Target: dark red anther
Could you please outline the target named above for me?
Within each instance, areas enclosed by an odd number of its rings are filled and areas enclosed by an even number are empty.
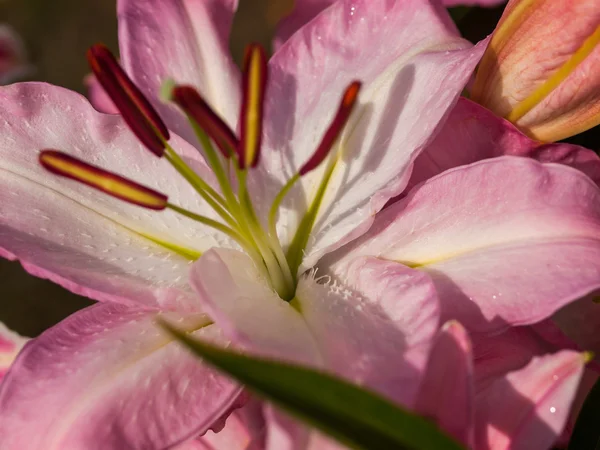
[[[98,80],[121,114],[123,118],[137,137],[145,146],[159,157],[163,155],[165,148],[164,142],[168,140],[170,136],[167,127],[151,104],[126,74],[108,48],[101,44],[96,44],[88,50],[87,55],[90,66]]]
[[[259,44],[252,44],[247,47],[244,60],[243,69],[242,102],[240,117],[240,141],[238,153],[240,170],[249,167],[254,167],[258,164],[262,139],[262,126],[264,111],[264,101],[268,75],[267,58],[264,50]]]
[[[121,200],[153,210],[164,210],[167,206],[168,197],[163,194],[126,178],[85,162],[65,153],[54,150],[42,150],[39,156],[39,162],[47,170],[57,175],[69,178],[89,186]]]
[[[229,127],[210,107],[193,87],[184,85],[182,86],[177,86],[172,90],[171,99],[190,117],[198,124],[215,143],[226,158],[231,157],[233,153],[237,151],[239,143],[238,139]]]
[[[353,81],[347,88],[343,96],[335,116],[316,150],[311,157],[301,168],[299,172],[301,176],[315,169],[324,161],[347,122],[350,115],[356,102],[361,85],[360,81]]]

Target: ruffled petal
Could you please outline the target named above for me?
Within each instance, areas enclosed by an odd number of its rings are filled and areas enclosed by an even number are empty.
[[[469,164],[484,159],[507,155],[531,157],[540,161],[562,163],[576,168],[584,172],[598,184],[600,180],[600,159],[596,153],[591,150],[571,144],[542,144],[527,137],[508,121],[496,115],[487,109],[465,98],[461,97],[451,112],[439,133],[421,154],[417,157],[407,190],[428,179],[448,169]]]
[[[195,86],[218,114],[235,130],[240,104],[240,83],[239,72],[230,55],[228,41],[234,13],[237,7],[238,0],[118,0],[118,9],[120,53],[123,65],[134,81],[151,100],[165,121],[168,127],[192,143],[197,143],[195,135],[180,111],[161,102],[159,96],[161,85],[165,80],[170,79]]]
[[[535,358],[524,368],[496,381],[486,391],[478,393],[476,411],[476,448],[484,450],[488,449],[499,450],[505,449],[518,450],[550,448],[560,434],[565,424],[583,372],[585,359],[581,353],[565,350],[552,355]]]
[[[0,323],[0,381],[1,381],[16,357],[20,350],[25,344],[27,342],[28,338],[23,337],[8,329],[4,324]]]
[[[311,275],[301,278],[297,289],[295,300],[330,369],[361,385],[365,385],[398,403],[411,407],[415,400],[433,340],[439,325],[439,309],[437,295],[429,277],[423,273],[392,262],[367,257],[358,258],[349,265],[346,272],[326,283],[327,277],[314,279]]]
[[[55,176],[44,170],[38,162],[39,151],[46,148],[58,149],[89,162],[119,173],[170,196],[171,201],[193,211],[214,217],[214,213],[164,159],[159,159],[141,146],[119,117],[97,113],[82,96],[66,90],[39,83],[25,83],[5,87],[0,90],[0,173],[0,255],[21,260],[27,270],[38,276],[49,278],[73,291],[96,299],[123,302],[136,301],[155,306],[191,308],[192,301],[186,279],[189,260],[197,257],[202,251],[215,245],[233,246],[231,242],[213,230],[167,210],[158,212],[144,209],[115,199],[81,184]],[[212,182],[212,177],[196,150],[177,137],[170,141],[204,178]]]
[[[265,106],[264,154],[257,176],[264,185],[256,197],[269,200],[314,152],[348,84],[357,79],[364,83],[359,101],[342,135],[332,152],[340,155],[335,164],[300,271],[311,266],[326,252],[350,240],[368,228],[376,211],[407,185],[412,161],[424,147],[466,83],[486,44],[473,47],[450,31],[447,22],[439,13],[439,8],[428,1],[418,0],[383,2],[341,0],[329,7],[291,37],[270,60],[271,79]],[[327,164],[306,175],[287,196],[280,215],[279,229],[283,242],[289,242],[307,205],[312,202]],[[385,52],[380,46],[386,41]]]
[[[415,409],[423,415],[432,419],[444,430],[460,442],[468,446],[472,444],[474,420],[473,363],[473,356],[470,341],[465,329],[457,322],[448,322],[442,329],[436,339],[429,357],[429,362],[421,386]]]
[[[84,83],[88,91],[87,95],[90,102],[98,111],[109,114],[118,114],[119,112],[115,105],[97,79],[94,74],[88,74],[84,79]]]
[[[383,211],[367,234],[339,254],[348,261],[359,255],[369,255],[395,261],[427,271],[435,282],[442,304],[442,317],[447,320],[455,317],[471,331],[500,331],[511,325],[525,325],[545,319],[562,306],[595,290],[600,287],[600,190],[590,179],[578,171],[562,165],[542,164],[526,158],[501,157],[447,171],[412,190],[407,197]]]
[[[197,447],[190,447],[205,450],[258,450],[264,448],[265,432],[265,424],[262,403],[255,399],[251,399],[247,404],[231,413],[227,419],[224,428],[217,432],[209,431],[201,437],[197,439]]]
[[[229,406],[238,394],[239,388],[201,363],[198,359],[160,330],[156,321],[158,315],[156,311],[126,308],[119,305],[97,304],[75,314],[27,344],[7,374],[0,388],[0,434],[5,448],[71,448],[75,449],[138,448],[164,448],[204,432]],[[166,315],[166,319],[172,321],[200,338],[223,343],[219,329],[204,316],[198,315],[185,317]]]

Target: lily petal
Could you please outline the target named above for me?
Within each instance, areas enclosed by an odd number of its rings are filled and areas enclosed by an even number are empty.
[[[193,211],[215,217],[213,213],[166,161],[157,158],[140,145],[119,116],[109,116],[98,113],[79,95],[60,88],[38,83],[25,83],[0,88],[0,96],[3,106],[0,113],[0,255],[11,259],[19,258],[29,272],[52,280],[75,292],[100,300],[127,302],[133,299],[153,306],[194,308],[186,280],[188,262],[199,255],[201,251],[214,245],[233,245],[228,240],[211,229],[169,211],[157,212],[136,207],[72,181],[57,177],[45,171],[38,162],[39,151],[44,148],[56,148],[89,162],[120,173],[158,191],[170,195],[173,202]],[[212,180],[210,172],[196,150],[177,137],[172,137],[171,142],[194,168],[208,180]]]
[[[328,277],[313,279],[312,275],[300,279],[295,300],[312,336],[316,339],[329,368],[357,383],[374,389],[396,402],[409,406],[414,403],[432,343],[438,328],[439,314],[437,295],[429,277],[423,273],[392,262],[369,257],[355,259],[340,279],[333,278],[325,283]]]
[[[341,0],[325,10],[291,37],[270,60],[271,79],[265,106],[264,158],[257,175],[266,186],[254,197],[271,199],[289,178],[309,159],[334,112],[344,88],[357,78],[363,82],[359,101],[332,153],[338,155],[311,237],[300,272],[313,265],[323,254],[361,234],[370,226],[375,212],[407,185],[412,161],[424,147],[466,83],[483,50],[485,43],[474,47],[451,32],[438,13],[438,6],[423,0],[376,2],[368,0]],[[279,229],[283,242],[289,242],[301,216],[297,213],[312,202],[327,165],[323,166],[302,178],[286,197],[280,217]],[[386,51],[375,51],[383,40],[386,44]]]
[[[192,267],[190,277],[191,284],[197,291],[206,311],[231,339],[241,345],[271,357],[288,359],[310,365],[321,366],[321,358],[316,344],[300,314],[289,303],[282,300],[270,287],[247,255],[238,251],[223,249],[210,249]]]
[[[543,162],[557,162],[577,168],[592,178],[596,183],[600,183],[600,159],[597,154],[590,150],[579,146],[568,144],[542,144],[527,137],[508,121],[499,117],[487,109],[461,96],[439,133],[423,152],[417,157],[407,190],[428,179],[451,168],[469,164],[484,159],[507,155],[530,157]]]
[[[93,73],[90,73],[84,79],[84,84],[88,91],[88,98],[90,102],[98,111],[110,114],[116,114],[120,113]]]
[[[20,350],[28,340],[28,338],[23,337],[8,329],[4,324],[0,323],[0,383],[13,362]]]
[[[292,12],[278,23],[273,44],[276,51],[296,32],[312,20],[325,9],[338,0],[295,0]]]
[[[491,385],[488,389],[477,396],[476,419],[476,448],[499,450],[503,449],[520,450],[536,448],[550,448],[560,434],[565,424],[583,372],[585,359],[581,353],[565,350],[552,355],[534,358],[525,368],[511,373]]]
[[[509,325],[526,325],[545,319],[562,306],[595,290],[600,287],[600,190],[589,178],[576,170],[562,165],[544,164],[525,158],[501,157],[450,170],[416,187],[404,198],[383,211],[368,233],[335,257],[350,260],[359,255],[370,255],[395,261],[424,270],[432,276],[442,301],[442,317],[446,320],[456,318],[471,331],[501,331]],[[335,271],[343,270],[345,262],[341,259]]]
[[[265,450],[343,450],[346,448],[331,438],[296,420],[286,414],[271,406],[267,406],[265,414],[266,418],[266,426],[267,434]]]
[[[0,24],[0,85],[8,83],[19,77],[26,75],[32,69],[26,62],[26,56],[24,46],[20,38],[10,26],[4,24]]]
[[[0,387],[0,430],[5,448],[77,448],[94,449],[117,448],[165,448],[205,431],[229,406],[238,395],[239,388],[204,365],[159,329],[156,311],[127,308],[120,305],[97,304],[75,314],[27,344],[11,368]],[[202,315],[184,317],[166,315],[167,320],[177,321],[179,326],[204,339],[222,342],[219,329]]]
[[[264,282],[248,257],[238,251],[213,249],[203,255],[192,267],[191,281],[202,299],[206,310],[230,337],[253,351],[326,369],[360,384],[366,385],[401,403],[411,405],[416,395],[421,375],[438,322],[437,298],[432,284],[426,275],[396,264],[371,258],[358,258],[348,270],[347,277],[353,284],[334,283],[320,284],[310,274],[299,281],[295,299],[288,303],[280,299]]]
[[[263,407],[262,403],[252,398],[247,404],[231,413],[227,419],[224,428],[217,432],[208,431],[196,441],[198,446],[193,448],[197,448],[203,450],[257,450],[264,447],[265,424],[263,414]]]
[[[147,0],[118,0],[118,9],[120,53],[123,65],[132,79],[153,103],[169,128],[195,145],[197,139],[186,119],[175,107],[162,103],[159,99],[161,84],[168,79],[175,79],[176,83],[194,85],[215,111],[235,130],[240,104],[240,75],[230,55],[228,41],[234,13],[237,7],[237,0]]]
[[[528,0],[511,0],[507,6],[480,66],[473,89],[472,98],[500,115],[509,119],[530,136],[541,141],[556,141],[582,132],[600,123],[600,78],[596,75],[600,68],[600,5],[594,0],[581,0],[573,2],[546,0],[532,2]]]
[[[471,344],[466,331],[458,322],[453,321],[445,324],[436,339],[429,357],[429,362],[421,386],[415,409],[425,416],[429,417],[433,420],[443,429],[460,442],[468,445],[472,444],[473,435],[474,415],[473,369]]]

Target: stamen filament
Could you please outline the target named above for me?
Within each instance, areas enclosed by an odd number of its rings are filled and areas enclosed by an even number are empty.
[[[215,211],[220,216],[233,228],[237,229],[238,225],[233,219],[231,215],[227,210],[227,203],[220,194],[219,194],[211,187],[186,164],[173,149],[168,143],[166,149],[164,156],[169,162],[190,184]]]
[[[335,167],[335,160],[333,160],[327,168],[314,199],[309,209],[299,225],[293,240],[287,252],[287,259],[293,272],[296,273],[302,261],[304,251],[308,242],[309,235],[312,230],[328,184]]]
[[[167,203],[166,208],[170,209],[193,220],[215,229],[225,234],[234,240],[257,262],[262,261],[262,257],[249,245],[247,241],[234,230],[219,222],[204,216],[192,212],[179,206],[175,205],[171,203]]]
[[[249,228],[264,259],[266,264],[270,267],[269,271],[280,280],[281,289],[276,289],[282,299],[291,299],[294,294],[294,279],[280,244],[275,235],[275,239],[272,238],[269,233],[265,233],[257,217],[250,197],[247,190],[247,171],[236,169],[239,187],[238,194],[240,200],[240,204],[248,221]]]

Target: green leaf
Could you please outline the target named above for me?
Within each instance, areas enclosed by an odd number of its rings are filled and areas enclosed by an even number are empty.
[[[569,450],[600,450],[600,378],[590,391],[586,399],[578,416],[568,447]]]
[[[268,359],[252,357],[201,342],[164,323],[165,328],[200,357],[237,380],[251,390],[305,422],[330,435],[351,448],[375,450],[405,449],[418,450],[459,450],[464,448],[442,432],[432,423],[397,406],[374,393],[328,374],[304,367]]]

